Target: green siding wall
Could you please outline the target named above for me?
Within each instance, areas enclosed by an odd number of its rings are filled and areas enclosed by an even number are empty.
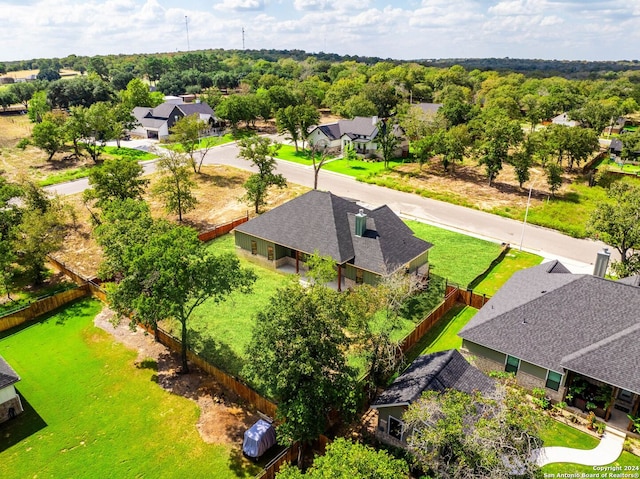
[[[290,255],[291,250],[280,245],[276,245],[275,250],[275,260],[280,259]]]
[[[268,254],[268,246],[275,247],[274,243],[270,242],[236,231],[235,234],[235,244],[245,250],[251,253],[251,242],[254,241],[256,242],[257,250],[257,254],[266,258]],[[275,255],[275,248],[274,253]]]
[[[363,281],[364,283],[373,285],[377,284],[380,279],[380,276],[374,273],[368,272],[370,271],[363,270]],[[356,280],[356,272],[357,268],[350,264],[347,264],[346,267],[345,277],[355,282]]]
[[[413,272],[421,266],[427,263],[428,261],[428,251],[425,251],[424,253],[412,261],[411,262],[409,268],[410,268],[410,272]]]
[[[463,339],[463,347],[467,349],[471,354],[489,359],[499,363],[504,364],[506,359],[506,355],[504,354],[469,341]]]
[[[546,379],[547,370],[538,366],[532,364],[521,360],[520,363],[520,370],[523,372],[544,380]]]
[[[402,420],[403,415],[406,409],[406,406],[397,406],[393,407],[383,407],[378,409],[379,413],[379,420],[381,419],[387,421],[389,416],[392,416],[397,419]]]
[[[344,272],[344,276],[349,279],[353,281],[357,280],[356,279],[356,273],[355,269],[352,264],[348,264],[346,265],[346,269]]]

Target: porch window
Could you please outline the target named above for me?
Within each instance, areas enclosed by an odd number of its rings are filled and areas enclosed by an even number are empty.
[[[505,371],[508,372],[512,373],[517,374],[519,368],[520,362],[521,361],[517,358],[512,356],[507,355],[505,366]]]
[[[268,246],[267,249],[267,256],[269,261],[273,261],[274,259],[274,250],[273,246]]]
[[[253,240],[251,240],[251,254],[253,255],[257,255],[257,242]]]
[[[388,421],[388,434],[393,437],[401,441],[403,440],[404,430],[404,423],[400,420],[392,416],[389,416]]]
[[[356,269],[356,284],[363,284],[363,270],[359,269]]]
[[[553,390],[558,391],[561,383],[563,375],[553,371],[548,370],[547,377],[545,387]]]

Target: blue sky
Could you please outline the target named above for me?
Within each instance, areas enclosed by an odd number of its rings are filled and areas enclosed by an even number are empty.
[[[640,0],[181,0],[0,0],[0,61],[80,55],[169,52],[211,48],[242,49],[242,31],[244,27],[246,49],[301,49],[310,52],[327,52],[401,59],[482,57],[503,57],[581,60],[640,59]],[[189,43],[184,18],[188,19]]]

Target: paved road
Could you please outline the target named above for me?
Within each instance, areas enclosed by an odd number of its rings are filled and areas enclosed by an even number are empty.
[[[556,231],[527,224],[523,229],[523,222],[513,220],[415,195],[359,182],[350,177],[322,170],[319,177],[319,188],[346,197],[352,198],[371,206],[386,204],[397,213],[451,229],[500,242],[510,243],[514,248],[520,247],[521,241],[525,250],[535,252],[547,258],[558,258],[564,261],[571,270],[582,272],[591,272],[597,252],[607,245],[600,242],[572,238]],[[210,150],[205,159],[204,164],[222,164],[250,170],[250,164],[245,160],[237,158],[238,149],[235,144],[225,144]],[[278,161],[278,169],[290,182],[312,187],[313,183],[313,169],[309,166],[305,166],[285,161]],[[61,185],[57,185],[47,188],[62,195],[77,193],[87,188],[87,180],[79,180]],[[143,162],[144,172],[149,173],[155,170],[155,161]]]

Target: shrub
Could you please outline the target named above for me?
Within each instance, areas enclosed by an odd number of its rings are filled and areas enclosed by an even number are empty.
[[[28,138],[24,138],[20,140],[16,146],[17,146],[17,148],[24,150],[27,146],[31,144],[30,140]]]

